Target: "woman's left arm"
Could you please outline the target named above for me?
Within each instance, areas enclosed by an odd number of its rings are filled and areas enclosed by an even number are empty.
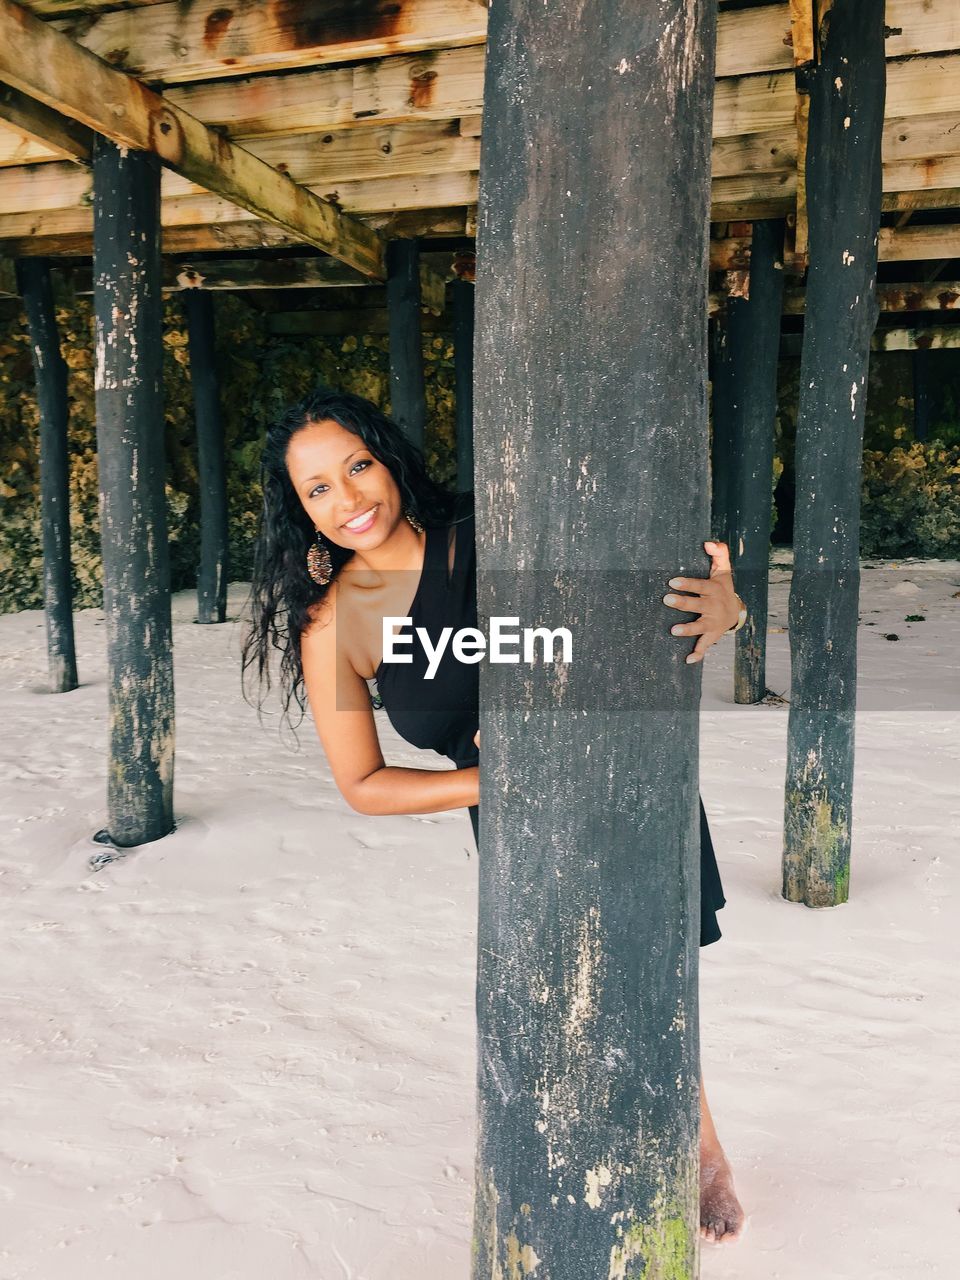
[[[671,626],[671,634],[678,636],[698,636],[696,645],[686,658],[687,663],[702,661],[708,648],[737,625],[744,605],[734,589],[729,547],[724,542],[708,541],[703,544],[711,559],[710,576],[706,578],[675,577],[669,580],[669,586],[691,594],[670,593],[664,596],[663,601],[671,608],[699,614],[700,618]]]

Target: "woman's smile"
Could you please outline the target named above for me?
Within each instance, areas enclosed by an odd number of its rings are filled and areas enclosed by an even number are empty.
[[[377,517],[380,504],[376,503],[348,521],[340,527],[354,533],[360,533],[365,532],[372,527]]]

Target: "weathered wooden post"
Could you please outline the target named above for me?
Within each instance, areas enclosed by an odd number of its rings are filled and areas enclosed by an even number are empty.
[[[817,29],[818,61],[809,68],[810,102],[806,173],[809,255],[797,429],[794,564],[789,607],[792,671],[785,795],[784,898],[811,906],[832,906],[848,899],[856,691],[856,653],[859,577],[859,516],[863,424],[870,342],[878,312],[875,290],[881,203],[881,141],[885,94],[884,5],[881,0],[819,0]]]
[[[415,239],[396,239],[388,242],[386,255],[391,399],[391,416],[403,429],[410,441],[422,450],[424,443],[426,407],[421,326],[421,288],[419,270],[419,241]]]
[[[929,436],[931,402],[930,387],[931,361],[931,351],[927,348],[919,347],[912,354],[912,368],[914,401],[913,432],[915,441],[925,442]]]
[[[115,845],[130,846],[160,838],[173,828],[174,697],[168,554],[164,480],[160,242],[160,163],[154,154],[127,150],[97,135],[93,155],[95,375],[101,530],[108,651],[109,708],[108,831]]]
[[[194,397],[200,493],[200,560],[197,583],[198,605],[198,622],[202,624],[225,622],[226,616],[228,557],[228,517],[224,436],[215,348],[215,326],[213,302],[210,292],[199,288],[183,290],[182,296],[187,320],[191,376]]]
[[[726,338],[733,380],[738,388],[730,423],[729,542],[737,589],[748,610],[747,622],[735,637],[734,686],[736,703],[758,703],[766,693],[765,674],[768,579],[779,345],[783,294],[783,248],[784,226],[783,220],[757,220],[753,224],[748,298],[731,299]]]
[[[475,402],[478,512],[478,604],[482,628],[495,616],[520,617],[522,626],[568,627],[574,640],[571,664],[492,663],[481,667],[480,894],[478,956],[478,1135],[474,1277],[537,1275],[555,1280],[696,1276],[699,1239],[699,1058],[697,987],[699,928],[698,667],[684,664],[691,646],[669,635],[673,611],[661,603],[670,575],[709,569],[702,543],[707,525],[706,323],[715,11],[713,0],[667,0],[654,8],[597,0],[544,13],[540,0],[505,0],[491,8],[487,51],[479,223]]]
[[[725,298],[723,310],[709,322],[709,356],[711,391],[711,421],[710,480],[711,511],[710,524],[712,536],[730,543],[733,458],[733,421],[738,409],[738,384],[735,377],[735,366],[730,338],[730,328],[745,301],[740,297],[730,295]]]
[[[460,492],[468,492],[474,488],[473,415],[473,364],[475,284],[459,277],[451,284],[454,344],[455,414],[457,470],[457,487]]]
[[[71,539],[70,535],[67,370],[60,349],[49,264],[42,258],[22,258],[18,264],[18,278],[28,322],[39,412],[40,488],[44,594],[50,692],[68,692],[78,686],[72,606]]]

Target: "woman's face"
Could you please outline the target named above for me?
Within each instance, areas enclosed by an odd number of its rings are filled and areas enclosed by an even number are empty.
[[[332,542],[346,548],[368,550],[380,545],[395,528],[403,515],[400,491],[389,469],[375,458],[359,436],[330,419],[306,425],[291,437],[287,449],[286,464],[293,487],[315,528]]]

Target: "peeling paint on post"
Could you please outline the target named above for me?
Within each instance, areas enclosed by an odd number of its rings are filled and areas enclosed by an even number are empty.
[[[44,595],[50,691],[54,693],[74,690],[78,683],[72,610],[71,539],[70,534],[67,369],[60,350],[49,265],[43,258],[23,258],[18,264],[18,277],[28,323],[39,413],[39,442]]]
[[[734,690],[737,703],[758,703],[766,693],[765,670],[769,558],[779,345],[783,296],[783,254],[784,224],[782,220],[759,220],[753,223],[750,271],[749,298],[729,298],[726,322],[726,337],[730,375],[737,388],[729,424],[730,454],[728,525],[729,543],[737,590],[747,607],[748,621],[735,637]]]
[[[108,655],[109,715],[108,831],[115,844],[128,847],[160,838],[173,829],[174,698],[163,438],[161,291],[159,202],[160,164],[155,154],[125,150],[98,136],[94,146],[94,254],[95,374],[101,534]]]
[[[473,416],[473,364],[475,287],[472,282],[456,278],[451,286],[453,321],[457,473],[457,487],[460,492],[468,492],[474,489]]]
[[[187,319],[190,363],[196,423],[200,498],[200,560],[197,585],[198,603],[198,622],[202,624],[223,623],[226,618],[228,559],[228,516],[224,436],[216,359],[214,309],[212,296],[207,290],[184,289],[182,297]]]
[[[667,0],[653,7],[594,0],[544,16],[540,0],[505,0],[491,8],[486,62],[476,285],[475,395],[479,615],[517,616],[572,630],[575,656],[569,666],[491,664],[481,668],[481,773],[478,959],[478,1133],[473,1280],[694,1280],[699,1260],[699,1059],[697,988],[699,942],[698,667],[668,630],[678,618],[662,601],[669,576],[708,571],[706,339],[710,162],[716,8],[712,0]]]
[[[859,518],[863,425],[870,339],[877,320],[876,269],[881,207],[881,144],[885,97],[884,4],[875,0],[837,0],[819,17],[817,63],[808,68],[810,104],[806,168],[809,256],[796,443],[796,502],[794,528],[794,569],[788,609],[792,672],[785,793],[783,897],[813,907],[831,906],[848,900],[856,690],[856,652],[859,580]]]
[[[403,429],[409,440],[419,449],[423,450],[426,418],[426,406],[420,306],[419,243],[418,239],[396,239],[388,242],[386,251],[391,403],[391,416]]]

